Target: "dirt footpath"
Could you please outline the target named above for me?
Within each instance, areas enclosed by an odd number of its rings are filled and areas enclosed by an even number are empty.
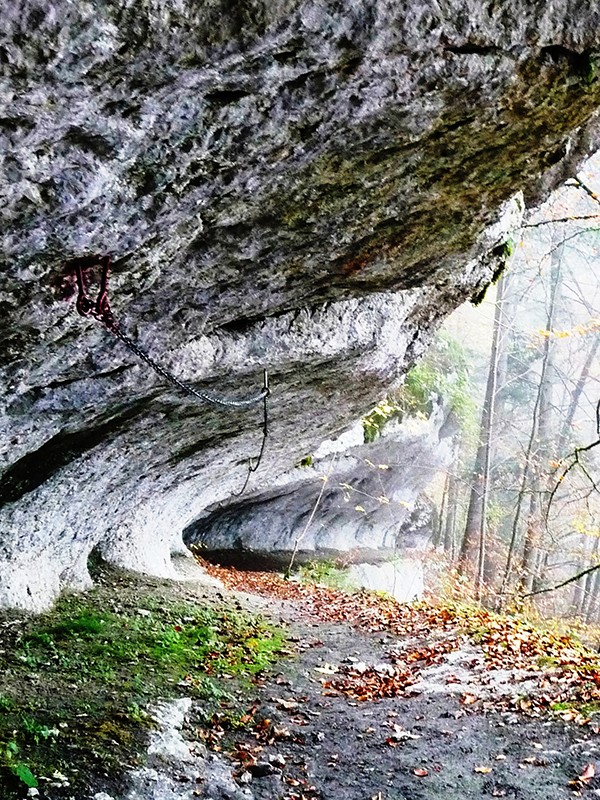
[[[364,636],[341,626],[321,626],[298,630],[299,635],[315,639],[315,646],[306,650],[277,677],[267,681],[258,694],[261,714],[272,720],[274,727],[291,731],[291,740],[281,739],[266,746],[257,759],[264,762],[282,755],[286,762],[282,773],[287,782],[253,779],[251,789],[256,798],[308,797],[329,800],[413,800],[435,798],[446,800],[489,797],[504,797],[537,800],[573,796],[574,792],[568,785],[597,754],[597,736],[585,728],[549,721],[529,720],[515,713],[469,713],[456,696],[420,693],[407,698],[385,698],[372,701],[352,701],[342,695],[324,697],[319,669],[356,659],[364,663],[384,663],[386,649],[374,635]],[[257,742],[251,736],[245,740],[251,746]]]
[[[463,640],[452,648],[439,648],[444,654],[411,677],[405,665],[398,666],[399,654],[406,650],[408,642],[387,632],[360,632],[353,624],[315,621],[309,607],[264,597],[246,599],[288,626],[299,655],[282,664],[281,671],[264,679],[257,689],[253,725],[226,735],[222,750],[234,752],[235,775],[240,787],[247,787],[256,800],[422,800],[460,800],[501,797],[535,800],[600,795],[598,736],[594,720],[569,722],[544,714],[533,717],[497,703],[497,696],[511,697],[510,705],[515,706],[515,697],[525,698],[533,682],[525,669],[485,670],[477,647]],[[418,635],[410,640],[410,650],[431,648],[432,637],[419,641]]]

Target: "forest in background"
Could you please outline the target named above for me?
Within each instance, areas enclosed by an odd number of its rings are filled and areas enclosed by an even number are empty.
[[[589,623],[600,623],[600,550],[600,370],[597,363],[600,346],[600,199],[600,164],[595,159],[524,224],[519,238],[507,245],[507,267],[481,306],[460,308],[445,324],[429,354],[411,371],[401,395],[424,398],[439,393],[451,407],[457,423],[454,463],[429,492],[438,512],[434,542],[458,575],[459,583],[486,604],[496,608],[527,600],[544,615],[575,617]]]

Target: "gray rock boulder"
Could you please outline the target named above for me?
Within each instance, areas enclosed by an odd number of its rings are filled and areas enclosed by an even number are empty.
[[[327,437],[340,431],[374,404],[424,349],[434,328],[448,311],[486,286],[503,261],[505,233],[519,218],[504,203],[521,188],[532,203],[573,172],[575,164],[597,144],[599,93],[595,53],[600,44],[600,11],[593,0],[559,0],[551,4],[373,0],[340,4],[321,0],[228,3],[161,0],[96,4],[67,0],[22,0],[7,5],[0,20],[0,206],[2,210],[0,369],[0,604],[42,609],[63,589],[88,585],[87,557],[95,546],[112,563],[159,574],[171,574],[170,553],[182,550],[181,531],[213,503],[227,502],[244,481],[247,460],[260,446],[260,409],[227,412],[182,397],[91,319],[79,319],[73,309],[73,273],[64,271],[65,259],[112,255],[111,303],[126,332],[155,358],[195,387],[238,396],[257,390],[263,366],[271,369],[273,390],[268,450],[250,488],[259,492]]]
[[[421,493],[439,471],[449,466],[454,456],[454,425],[448,422],[448,409],[438,405],[430,417],[406,417],[401,423],[396,420],[386,424],[381,438],[370,444],[355,444],[362,439],[362,425],[337,441],[326,442],[316,453],[317,459],[310,468],[300,467],[281,479],[279,486],[252,499],[207,510],[207,515],[184,530],[184,540],[190,545],[195,545],[210,558],[243,566],[266,565],[286,567],[294,551],[296,561],[336,558],[345,563],[368,561],[374,562],[425,549],[431,541],[431,526],[424,523]]]

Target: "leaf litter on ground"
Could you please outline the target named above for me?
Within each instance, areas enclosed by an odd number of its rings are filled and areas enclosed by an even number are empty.
[[[583,725],[593,723],[596,707],[600,711],[600,656],[568,634],[544,629],[521,616],[495,613],[483,608],[462,603],[429,600],[408,604],[400,603],[390,596],[362,590],[353,592],[285,579],[274,572],[248,572],[229,567],[219,567],[199,558],[206,571],[223,582],[227,588],[292,602],[297,615],[320,622],[348,624],[363,632],[389,634],[401,640],[402,648],[392,648],[388,654],[393,666],[365,665],[365,669],[357,669],[357,665],[327,665],[321,669],[324,692],[344,694],[353,700],[362,701],[411,694],[427,669],[443,663],[449,654],[462,648],[468,643],[479,649],[483,659],[484,669],[470,677],[474,690],[462,694],[462,704],[470,712],[510,709],[530,716],[551,712],[565,721]],[[482,698],[475,688],[479,683],[486,684],[486,675],[496,670],[524,674],[535,683],[533,690],[521,695],[518,691]],[[447,684],[460,683],[460,678],[451,674],[444,678]]]
[[[299,623],[305,631],[321,625],[348,625],[362,634],[376,634],[374,642],[384,646],[387,663],[368,663],[343,655],[339,663],[323,660],[312,667],[310,682],[320,685],[324,702],[338,697],[352,706],[388,701],[392,698],[409,698],[430,693],[433,674],[441,676],[448,693],[458,693],[459,707],[445,715],[454,718],[498,712],[498,720],[539,719],[541,724],[549,724],[549,719],[584,726],[592,737],[600,733],[600,724],[595,723],[595,713],[600,710],[600,656],[569,634],[543,627],[520,615],[498,614],[470,604],[430,599],[405,605],[387,595],[366,591],[352,591],[288,579],[273,572],[251,572],[217,566],[198,559],[207,572],[221,581],[227,589],[284,601],[284,616]],[[289,756],[329,737],[321,732],[304,734],[301,726],[307,723],[292,705],[299,699],[292,695],[289,711],[282,702],[274,706],[288,715],[289,726],[256,716],[246,730],[257,746],[251,758],[261,765],[269,748],[282,748]],[[390,753],[403,751],[422,736],[387,720],[376,733],[371,726],[363,731],[374,736]],[[299,773],[287,774],[289,767],[281,771],[289,800],[311,800],[322,797],[312,784],[305,765]],[[491,753],[489,761],[472,764],[472,772],[488,780],[490,796],[499,797],[509,792],[491,761],[501,767],[507,755]],[[593,765],[583,762],[569,772],[574,778],[567,787],[576,795],[592,791],[599,785]],[[438,764],[417,764],[410,768],[414,781],[427,782],[443,768]],[[323,646],[323,641],[316,634],[288,639],[299,653]],[[550,763],[541,755],[521,757],[519,770],[550,769]],[[327,767],[337,768],[334,756]],[[440,733],[456,736],[451,730]]]

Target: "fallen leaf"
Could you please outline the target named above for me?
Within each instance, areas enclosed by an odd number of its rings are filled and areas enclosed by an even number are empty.
[[[294,710],[298,708],[299,704],[296,700],[287,700],[283,698],[276,698],[275,702],[276,702],[277,707],[283,710]]]
[[[393,725],[394,731],[393,735],[392,733],[392,738],[398,741],[407,740],[416,740],[422,738],[421,735],[412,733],[409,731],[404,729],[400,726],[396,724]]]
[[[470,694],[464,694],[461,698],[461,703],[464,705],[470,705],[474,704],[477,700],[478,699],[476,695]]]
[[[474,768],[474,772],[483,774],[487,774],[491,772],[492,772],[492,767],[486,766],[477,766],[475,767]]]
[[[563,712],[559,715],[562,720],[566,722],[570,722],[575,720],[578,716],[578,712],[573,709],[568,710]]]
[[[530,756],[523,759],[523,763],[528,764],[535,766],[547,766],[548,762],[544,759],[539,757],[534,756]]]
[[[320,673],[329,675],[338,673],[338,667],[329,663],[325,663],[320,667],[316,667],[314,671]]]

